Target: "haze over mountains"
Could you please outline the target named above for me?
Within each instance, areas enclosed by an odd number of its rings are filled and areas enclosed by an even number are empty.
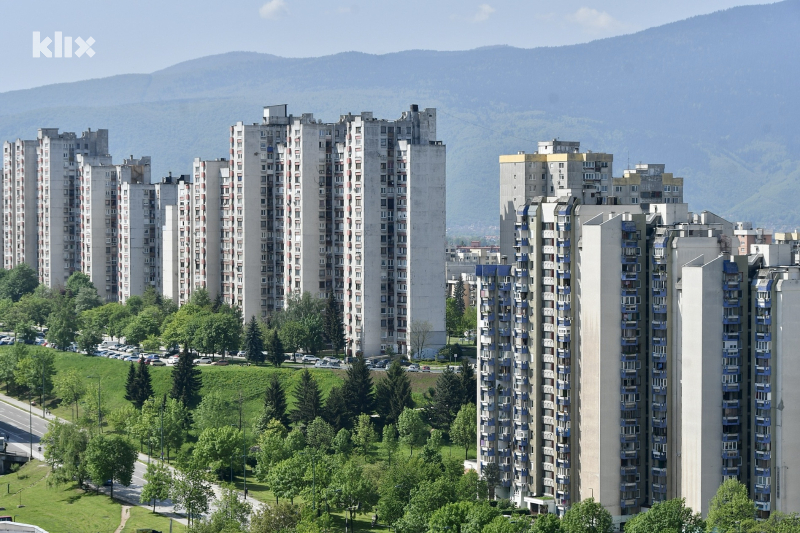
[[[535,141],[553,138],[580,140],[584,149],[615,153],[615,175],[620,175],[628,162],[667,163],[667,170],[686,178],[685,197],[693,210],[707,209],[734,220],[747,220],[780,228],[800,226],[800,90],[800,0],[789,0],[776,4],[735,8],[623,36],[567,47],[527,49],[495,47],[459,52],[411,51],[378,56],[359,53],[296,59],[241,52],[199,58],[150,74],[132,74],[0,94],[0,139],[34,138],[38,127],[58,127],[68,131],[108,127],[112,154],[118,160],[131,154],[153,156],[154,174],[188,173],[193,157],[228,157],[228,126],[238,121],[259,122],[262,106],[287,102],[291,113],[313,112],[318,119],[335,120],[345,112],[373,111],[379,117],[394,118],[411,103],[439,108],[439,136],[448,146],[448,225],[457,231],[480,230],[498,223],[498,154],[536,150]]]

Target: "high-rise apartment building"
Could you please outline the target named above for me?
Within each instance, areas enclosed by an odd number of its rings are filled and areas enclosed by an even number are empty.
[[[81,268],[81,195],[78,167],[78,155],[89,157],[108,155],[108,130],[86,131],[79,136],[71,132],[59,133],[58,128],[41,128],[38,132],[38,194],[36,206],[38,225],[38,267],[40,282],[50,287],[63,286],[71,274]],[[26,209],[34,207],[26,205]]]
[[[80,223],[79,239],[80,251],[80,270],[88,276],[96,288],[99,296],[103,301],[117,301],[117,214],[116,195],[118,186],[117,177],[118,168],[113,165],[111,156],[85,156],[78,154],[76,158],[80,195],[79,209]]]
[[[337,123],[324,123],[307,113],[297,117],[287,114],[286,105],[264,107],[263,122],[250,125],[240,122],[230,128],[230,160],[194,160],[192,185],[179,195],[179,211],[169,230],[180,242],[169,250],[179,273],[170,285],[180,301],[186,301],[197,287],[206,287],[211,295],[220,292],[225,300],[242,308],[244,317],[265,317],[284,306],[290,293],[309,292],[320,299],[332,293],[343,305],[349,352],[376,354],[388,348],[407,353],[411,321],[430,323],[429,348],[444,344],[444,263],[440,256],[445,240],[445,147],[436,139],[435,110],[412,107],[397,120],[377,120],[369,113],[342,115]]]
[[[4,268],[10,269],[24,262],[35,269],[37,264],[37,211],[36,207],[37,189],[37,174],[38,140],[17,140],[13,142],[5,142],[3,146],[3,200],[2,211]]]

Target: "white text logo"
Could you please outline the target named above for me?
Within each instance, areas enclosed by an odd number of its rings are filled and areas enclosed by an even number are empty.
[[[54,32],[54,39],[52,40],[48,37],[41,39],[40,31],[34,31],[32,36],[33,40],[33,49],[32,47],[33,58],[38,58],[42,56],[49,58],[53,57],[58,58],[69,58],[73,57],[73,38],[69,36],[62,37],[62,32],[58,31]],[[91,47],[96,41],[91,37],[85,40],[78,36],[74,41],[78,48],[74,52],[74,56],[81,57],[85,54],[89,57],[93,57],[95,53]],[[53,50],[49,49],[51,44],[53,44]]]

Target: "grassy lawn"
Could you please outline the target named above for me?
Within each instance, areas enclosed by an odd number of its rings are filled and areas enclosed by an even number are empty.
[[[294,405],[293,391],[300,378],[303,368],[298,366],[275,368],[271,366],[204,366],[200,367],[202,378],[201,396],[215,390],[229,398],[236,399],[240,390],[244,399],[243,408],[245,419],[251,421],[262,411],[264,391],[272,374],[277,373],[286,388],[289,408]],[[100,377],[103,400],[106,411],[110,412],[128,403],[124,398],[124,387],[130,363],[99,357],[89,357],[71,352],[57,352],[56,365],[57,373],[73,369],[83,376],[87,376],[86,384],[93,387],[98,379],[89,379],[88,375]],[[408,373],[411,382],[413,399],[418,406],[423,404],[423,393],[435,385],[438,374],[420,373]],[[316,369],[310,368],[325,397],[332,387],[342,383],[345,376],[345,370]],[[151,367],[150,371],[154,393],[157,397],[170,392],[172,367]],[[69,420],[72,415],[72,406],[48,401],[47,406],[55,414]],[[373,371],[371,375],[375,384],[386,375],[385,371]],[[23,395],[18,398],[27,401],[27,396]],[[0,351],[9,349],[3,345]]]
[[[112,501],[108,496],[78,489],[74,486],[48,487],[46,478],[50,468],[38,461],[34,461],[22,467],[19,472],[0,476],[0,486],[10,484],[10,494],[5,490],[0,490],[0,507],[4,507],[0,514],[9,515],[19,522],[37,525],[48,531],[55,532],[65,531],[94,533],[100,531],[113,532],[120,525],[122,504]],[[164,531],[169,531],[169,519],[158,515],[154,515],[145,509],[134,507],[125,531],[134,531],[138,527],[151,527]],[[184,527],[177,522],[173,524],[173,532],[185,531]],[[18,508],[21,500],[23,507]]]

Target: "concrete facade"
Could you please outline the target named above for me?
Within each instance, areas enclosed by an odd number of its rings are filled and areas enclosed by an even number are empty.
[[[17,140],[13,142],[5,142],[3,146],[3,204],[2,209],[4,268],[9,269],[21,263],[25,263],[35,269],[38,263],[37,228],[37,174],[38,140]]]

